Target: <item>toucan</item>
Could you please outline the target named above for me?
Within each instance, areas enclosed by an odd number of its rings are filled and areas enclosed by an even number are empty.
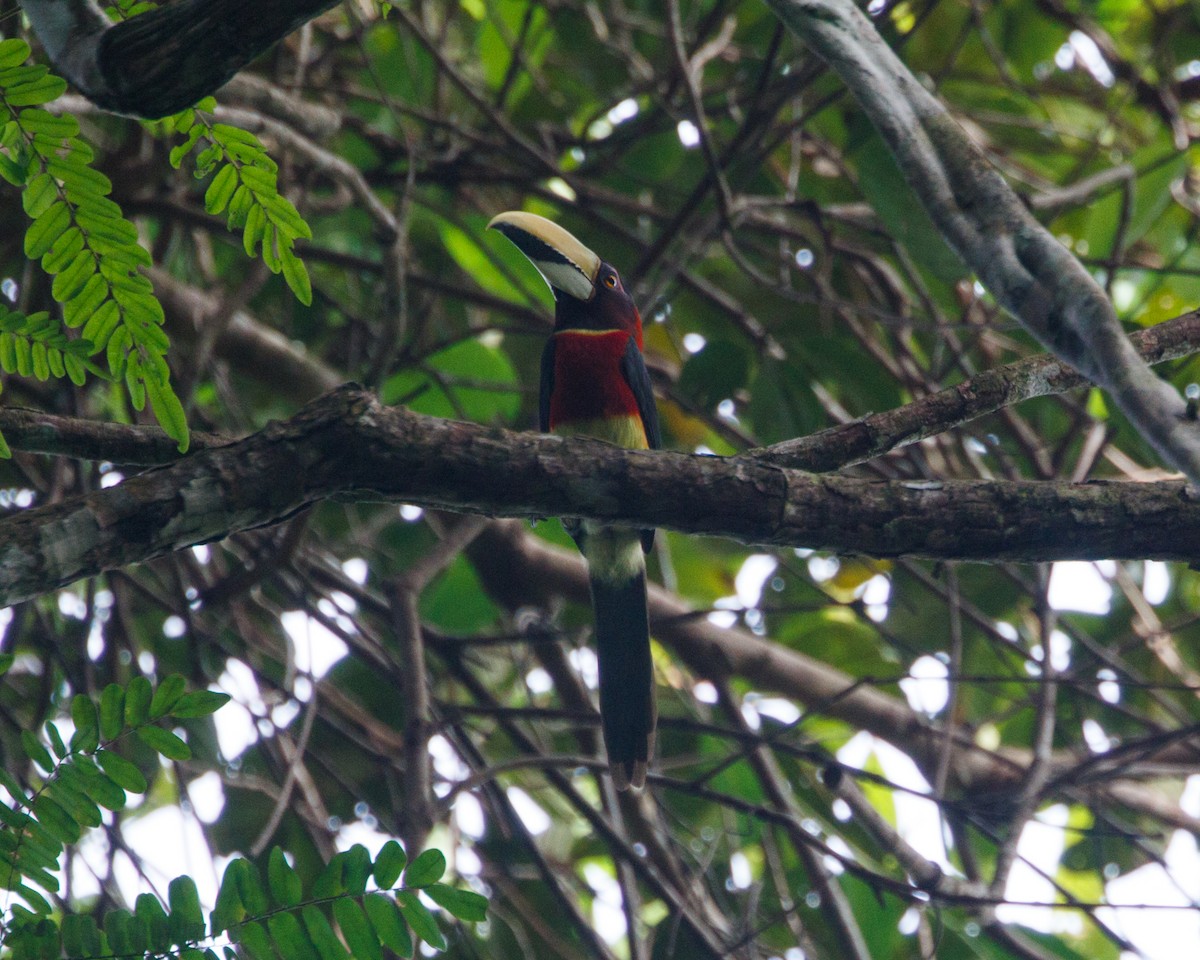
[[[641,317],[615,269],[555,222],[534,214],[516,211],[499,214],[487,225],[503,234],[532,262],[550,286],[555,298],[555,325],[542,354],[539,399],[539,429],[561,435],[584,435],[633,449],[659,449],[662,438],[651,383],[642,353],[643,339]],[[653,547],[654,531],[613,528],[590,521],[563,521],[587,561],[594,614],[602,730],[614,783],[618,789],[643,789],[654,744],[656,713],[647,610],[645,554]]]

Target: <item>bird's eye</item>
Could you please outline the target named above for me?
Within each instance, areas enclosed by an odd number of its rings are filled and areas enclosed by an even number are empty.
[[[605,285],[611,289],[615,289],[617,285],[617,279],[615,275],[610,274],[605,277]]]

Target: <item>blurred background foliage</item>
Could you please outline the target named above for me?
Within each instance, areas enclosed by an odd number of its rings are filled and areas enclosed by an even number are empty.
[[[324,504],[281,525],[129,568],[1,612],[4,650],[18,656],[0,691],[0,746],[63,711],[72,693],[177,672],[236,699],[212,721],[190,724],[191,761],[137,760],[158,774],[147,800],[110,821],[75,864],[63,897],[100,912],[129,898],[128,862],[148,885],[177,870],[129,839],[153,814],[185,804],[169,831],[192,825],[214,859],[286,847],[308,880],[337,848],[394,837],[441,846],[457,873],[493,899],[489,922],[467,929],[441,913],[453,957],[1117,957],[1123,950],[1170,957],[1200,938],[1196,752],[1200,578],[1186,567],[1151,563],[957,566],[763,549],[671,534],[659,537],[650,576],[679,600],[656,620],[661,776],[642,798],[616,797],[599,773],[590,618],[578,566],[557,520],[529,527],[386,506]],[[896,165],[840,83],[756,0],[407,0],[388,11],[349,1],[293,34],[248,72],[289,96],[273,107],[237,83],[218,95],[217,119],[254,130],[279,163],[279,185],[314,230],[297,248],[312,277],[313,303],[304,307],[204,209],[204,183],[167,163],[174,141],[164,132],[63,97],[155,259],[151,277],[166,310],[172,373],[193,428],[238,436],[291,413],[323,388],[353,378],[418,411],[529,430],[535,424],[537,363],[552,313],[548,290],[523,259],[483,227],[497,211],[523,207],[559,221],[619,268],[646,321],[646,347],[669,448],[726,454],[774,443],[896,406],[1038,350],[966,273],[919,208]],[[1194,2],[1114,0],[871,0],[873,23],[1041,217],[1100,279],[1130,330],[1178,317],[1200,299],[1194,99],[1200,91],[1200,13]],[[1091,390],[1025,402],[851,469],[880,478],[1148,479],[1161,475],[1148,446]],[[20,453],[0,467],[0,507],[10,511],[103,487],[137,468]],[[791,675],[719,658],[694,629],[743,650],[758,640],[825,662],[895,711],[847,713]],[[991,900],[913,891],[895,845],[833,789],[837,768],[921,854],[990,889]],[[88,418],[136,420],[120,389],[5,378],[5,402]],[[54,308],[47,278],[23,258],[20,229],[0,229],[0,293],[23,312]],[[973,782],[955,763],[973,742],[996,771],[1050,733],[1049,769]],[[886,715],[945,730],[940,754]],[[24,223],[17,190],[0,190],[0,225]],[[1200,375],[1192,357],[1159,368],[1181,389]],[[0,0],[0,34],[23,35],[18,3]],[[1161,912],[1104,909],[1106,898],[1171,906]],[[996,861],[1016,850],[1016,866],[996,883]],[[1006,901],[1058,903],[1054,908],[994,908]]]

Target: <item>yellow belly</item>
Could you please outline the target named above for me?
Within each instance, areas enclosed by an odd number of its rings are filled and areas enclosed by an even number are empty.
[[[572,422],[556,426],[553,433],[563,436],[585,436],[603,440],[628,449],[649,449],[644,426],[640,417],[629,417],[614,417]]]

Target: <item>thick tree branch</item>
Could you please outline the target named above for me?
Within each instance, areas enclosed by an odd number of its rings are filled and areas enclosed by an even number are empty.
[[[218,89],[244,67],[294,29],[333,6],[338,0],[260,0],[254,4],[235,0],[181,0],[114,25],[93,0],[22,0],[22,6],[57,71],[98,106],[116,112],[156,119],[183,110]]]
[[[941,233],[1002,306],[1050,350],[1108,392],[1139,431],[1167,462],[1184,472],[1193,484],[1200,487],[1200,428],[1185,417],[1185,402],[1176,390],[1153,374],[1124,335],[1108,297],[1076,258],[1031,215],[1013,191],[932,94],[912,74],[850,0],[766,0],[778,17],[837,73],[858,100]]]
[[[461,511],[514,516],[578,516],[640,527],[653,526],[760,543],[835,549],[843,553],[994,561],[1121,558],[1189,559],[1200,550],[1200,508],[1178,483],[878,482],[839,476],[817,477],[743,457],[717,458],[662,452],[626,451],[592,440],[521,433],[432,418],[381,406],[374,396],[351,384],[311,404],[288,422],[276,423],[247,439],[203,452],[81,498],[18,513],[0,523],[0,606],[112,568],[276,522],[321,499],[403,501]]]

